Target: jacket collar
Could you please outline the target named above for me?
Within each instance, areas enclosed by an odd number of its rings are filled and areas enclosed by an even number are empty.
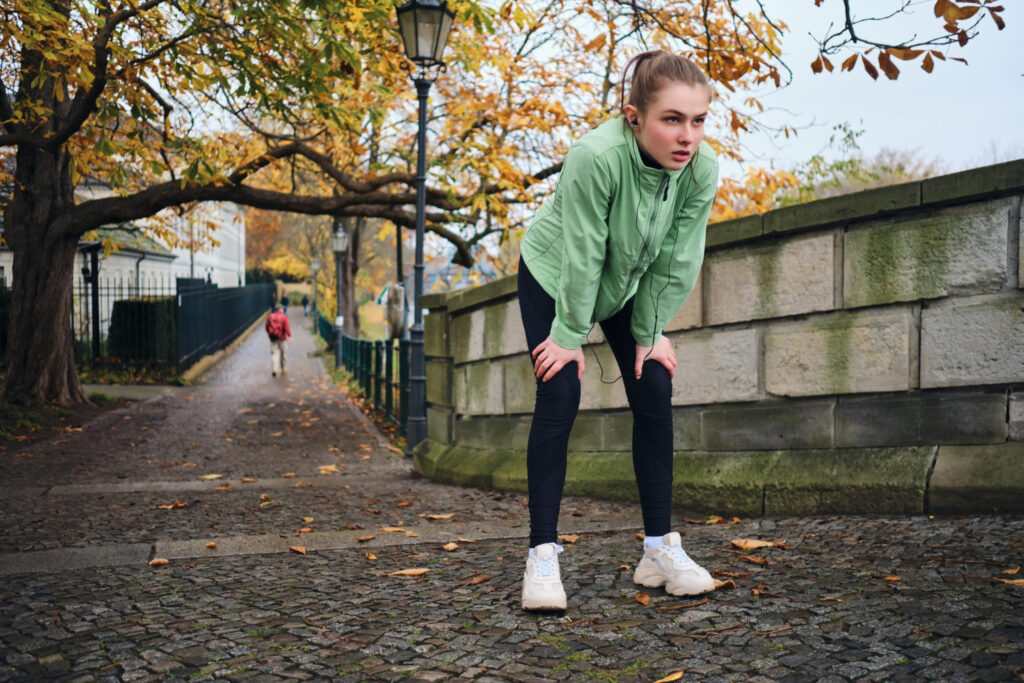
[[[659,182],[663,176],[667,174],[672,182],[676,181],[678,177],[687,167],[692,159],[692,155],[682,169],[653,168],[646,165],[642,160],[636,138],[632,131],[626,123],[622,116],[615,120],[620,126],[622,134],[627,146],[632,163],[642,179],[652,179]]]

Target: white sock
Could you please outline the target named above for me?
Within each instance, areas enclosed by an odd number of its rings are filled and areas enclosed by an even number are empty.
[[[646,536],[644,540],[644,548],[657,549],[663,545],[663,536]]]

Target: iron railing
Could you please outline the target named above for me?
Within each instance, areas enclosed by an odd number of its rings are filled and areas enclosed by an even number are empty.
[[[371,340],[351,337],[342,334],[341,364],[354,378],[374,407],[399,426],[400,434],[405,437],[408,422],[409,394],[410,341],[405,339]]]
[[[86,278],[77,279],[72,288],[72,310],[70,324],[77,364],[82,368],[117,365],[164,367],[177,372],[185,371],[202,356],[224,348],[268,309],[274,284],[266,283],[223,289],[201,280],[179,279],[174,285],[145,284],[141,286],[123,282],[97,284]],[[6,357],[12,291],[0,280],[0,361]]]

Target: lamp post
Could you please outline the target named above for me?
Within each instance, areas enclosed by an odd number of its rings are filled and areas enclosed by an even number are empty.
[[[410,336],[411,366],[406,458],[412,456],[414,447],[426,437],[425,363],[423,343],[423,321],[421,300],[423,292],[426,158],[426,109],[428,93],[433,82],[445,67],[442,57],[455,14],[447,8],[444,0],[410,0],[396,11],[407,58],[418,67],[414,76],[410,70],[417,93],[418,103],[416,240],[414,270],[414,320]],[[428,73],[433,68],[433,77]]]
[[[312,303],[314,331],[316,329],[317,321],[317,277],[320,267],[320,263],[318,258],[314,256],[310,265],[310,270],[312,281],[312,286],[313,292]]]
[[[343,323],[342,307],[343,295],[342,279],[343,263],[343,256],[347,248],[348,239],[347,234],[342,227],[340,219],[335,219],[336,231],[332,238],[336,269],[336,301],[337,299],[335,326],[336,330],[335,351],[335,370],[340,369],[342,364],[342,345]]]

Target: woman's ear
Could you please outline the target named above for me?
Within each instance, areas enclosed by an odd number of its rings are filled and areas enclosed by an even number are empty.
[[[635,130],[638,128],[639,122],[639,110],[634,105],[628,104],[623,107],[623,113],[628,124]]]

